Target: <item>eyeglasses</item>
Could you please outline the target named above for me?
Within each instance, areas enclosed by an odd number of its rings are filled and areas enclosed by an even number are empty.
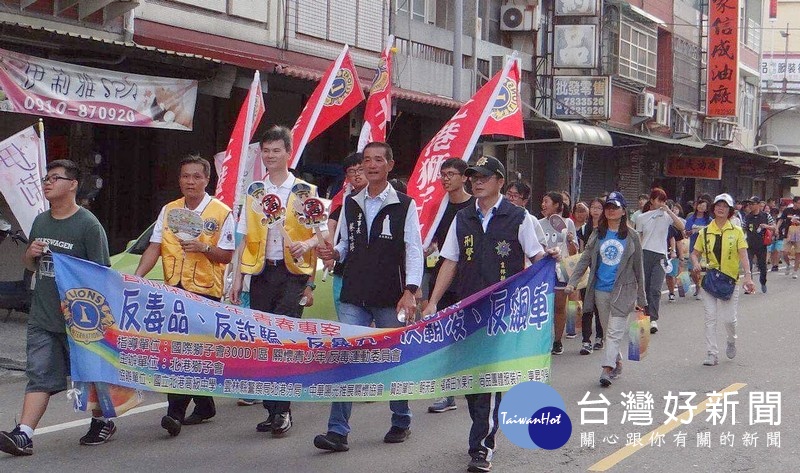
[[[514,200],[522,200],[522,195],[518,193],[512,192],[507,192],[505,195],[507,199]]]
[[[67,177],[55,175],[50,175],[52,176],[47,176],[41,179],[42,184],[49,184],[47,183],[53,184],[59,180],[63,180],[70,181],[76,180]]]
[[[346,171],[346,175],[350,177],[354,177],[358,175],[363,174],[363,169],[359,167],[360,168],[349,169]]]
[[[451,180],[457,176],[461,176],[462,174],[463,173],[455,172],[442,172],[444,173],[440,173],[440,179],[445,180],[445,179],[450,180]]]
[[[490,180],[495,177],[495,175],[485,176],[474,176],[474,175],[469,178],[471,182],[476,183],[482,184],[486,183]]]

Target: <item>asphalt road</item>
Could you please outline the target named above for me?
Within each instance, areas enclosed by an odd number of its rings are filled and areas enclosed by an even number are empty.
[[[607,389],[599,387],[599,355],[579,356],[580,339],[565,340],[565,354],[553,357],[553,387],[563,396],[574,430],[566,446],[554,451],[525,450],[512,445],[501,432],[493,472],[649,471],[656,472],[717,471],[775,472],[796,471],[800,463],[799,406],[798,399],[800,352],[797,348],[800,282],[778,273],[770,273],[769,294],[743,295],[740,301],[738,356],[732,361],[722,356],[718,367],[701,366],[705,353],[701,302],[689,298],[668,304],[664,295],[658,333],[652,337],[647,358],[641,362],[625,362],[623,376]],[[293,411],[295,424],[286,437],[278,439],[255,431],[255,425],[266,417],[261,406],[237,407],[234,399],[217,399],[218,415],[200,426],[186,426],[179,437],[170,438],[158,424],[165,411],[163,395],[149,393],[145,404],[117,421],[118,432],[109,443],[96,447],[79,447],[78,440],[88,428],[85,413],[73,413],[64,393],[54,397],[34,439],[33,457],[0,456],[0,472],[82,471],[123,472],[153,471],[180,472],[188,471],[375,472],[465,472],[469,418],[463,398],[457,398],[459,409],[441,414],[426,414],[427,401],[413,401],[412,435],[404,444],[388,445],[381,441],[390,424],[387,403],[357,403],[351,420],[350,451],[346,453],[326,453],[313,448],[312,438],[326,430],[328,404],[319,403],[295,404]],[[724,424],[713,425],[707,418],[718,410],[713,402],[689,422],[667,424],[665,395],[683,392],[697,393],[691,405],[701,404],[712,391],[732,390]],[[9,372],[0,377],[0,429],[11,430],[20,408],[25,379],[19,373]],[[607,425],[582,422],[580,402],[588,392],[588,400],[608,399]],[[647,422],[647,408],[625,412],[623,394],[638,392],[641,398],[652,397],[652,425],[633,425],[632,421]],[[771,403],[750,399],[768,392],[779,393],[781,402]],[[639,434],[643,448],[626,447],[625,442]],[[657,429],[663,436],[663,445],[656,436],[651,446],[649,433]],[[585,421],[597,419],[598,412],[584,411]],[[12,333],[8,325],[0,324],[4,338]],[[773,425],[751,422],[765,419],[771,413]],[[719,341],[724,352],[724,340],[720,326]],[[707,438],[709,445],[697,446]]]

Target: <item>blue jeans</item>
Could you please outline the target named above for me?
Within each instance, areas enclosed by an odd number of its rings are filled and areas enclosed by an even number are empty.
[[[339,309],[339,322],[361,326],[368,326],[374,321],[376,328],[390,328],[399,327],[404,324],[398,321],[395,307],[378,308],[357,306],[352,304],[341,302]],[[352,410],[352,402],[332,402],[328,425],[328,431],[343,435],[347,435],[350,431],[349,420]],[[391,426],[407,429],[410,425],[412,416],[407,400],[389,401],[389,406],[392,413]]]
[[[333,295],[333,299],[335,310],[338,316],[340,312],[340,304],[341,306],[340,296],[343,284],[343,278],[338,275],[333,275],[332,284]]]

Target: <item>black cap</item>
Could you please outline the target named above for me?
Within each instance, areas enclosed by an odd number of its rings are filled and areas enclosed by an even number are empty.
[[[464,172],[465,176],[470,177],[474,175],[478,175],[486,177],[494,175],[503,178],[505,177],[505,169],[502,163],[497,158],[490,156],[482,156],[471,166]]]
[[[754,203],[760,203],[761,201],[760,197],[756,195],[752,195],[747,201],[747,202]]]

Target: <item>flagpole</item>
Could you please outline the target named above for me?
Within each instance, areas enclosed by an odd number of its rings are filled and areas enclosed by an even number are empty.
[[[256,95],[260,89],[260,72],[256,69],[249,91],[248,96],[247,113],[245,119],[245,123],[243,137],[248,138],[241,141],[241,147],[238,151],[239,156],[238,160],[239,164],[234,195],[234,219],[238,222],[240,216],[241,208],[239,202],[242,196],[241,189],[247,162],[246,156],[250,143],[250,138],[252,134],[253,122],[253,115],[256,99]]]
[[[47,163],[46,156],[45,135],[43,119],[39,117],[38,121],[39,143],[39,155],[38,159],[39,163],[39,179],[44,178],[46,174],[46,169]],[[43,207],[45,211],[49,209],[49,201],[44,198],[43,192],[41,192]],[[41,181],[39,181],[39,185],[42,186]],[[38,190],[42,191],[41,186]]]
[[[296,150],[295,155],[296,159],[289,163],[289,167],[293,169],[298,165],[301,155],[309,139],[309,137],[324,105],[325,99],[330,92],[330,89],[334,81],[349,48],[348,44],[345,44],[342,51],[336,60],[322,92],[323,94],[315,105],[314,110],[301,140],[295,147]]]

